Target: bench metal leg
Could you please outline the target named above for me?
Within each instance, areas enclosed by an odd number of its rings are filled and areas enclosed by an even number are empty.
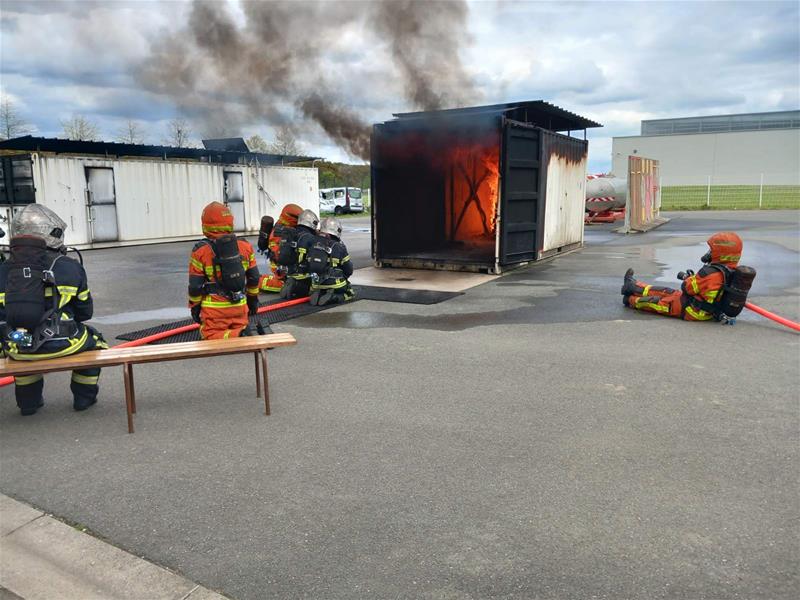
[[[261,359],[261,363],[263,379],[263,387],[265,406],[265,414],[270,415],[269,389],[268,384],[268,373],[267,354],[267,350],[261,350],[260,353]]]
[[[255,364],[256,383],[257,389],[257,398],[262,398],[261,391],[261,385],[260,362],[260,357],[258,352],[254,352]]]
[[[128,428],[129,433],[134,433],[133,417],[135,402],[134,396],[132,366],[126,363],[127,364],[123,364],[123,373],[125,390]]]

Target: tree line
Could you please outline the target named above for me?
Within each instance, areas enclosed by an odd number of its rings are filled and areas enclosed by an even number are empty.
[[[320,188],[348,186],[363,188],[370,188],[370,165],[357,165],[317,160],[306,164],[318,167]],[[253,135],[245,140],[250,151],[289,156],[302,156],[304,152],[303,146],[295,137],[291,128],[284,126],[276,130],[274,142],[268,142],[259,135]],[[9,97],[4,95],[0,100],[0,139],[5,140],[31,134],[35,129],[23,117],[15,104]],[[80,141],[92,141],[101,140],[102,136],[99,126],[86,116],[77,114],[60,122],[65,139]],[[191,126],[185,119],[175,118],[168,122],[163,133],[162,144],[169,146],[182,148],[189,147],[196,147]],[[149,136],[143,123],[130,119],[114,133],[113,141],[130,144],[144,144]]]
[[[274,142],[268,142],[258,135],[254,135],[246,140],[249,149],[254,152],[299,156],[303,151],[302,146],[295,138],[290,128],[282,127],[277,130]],[[0,139],[4,140],[31,134],[35,129],[23,117],[15,103],[6,94],[0,98]],[[84,115],[76,114],[71,117],[60,121],[63,137],[70,140],[83,141],[101,141],[103,136],[97,123]],[[174,118],[166,124],[160,140],[163,145],[181,148],[198,147],[200,143],[193,138],[194,132],[188,121],[182,118]],[[119,143],[138,144],[145,144],[151,136],[145,126],[138,121],[129,118],[112,136],[112,140]]]

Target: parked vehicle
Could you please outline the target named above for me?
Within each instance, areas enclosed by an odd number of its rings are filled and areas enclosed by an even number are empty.
[[[320,212],[332,212],[338,215],[344,213],[363,212],[362,191],[360,188],[350,187],[337,187],[320,189]]]

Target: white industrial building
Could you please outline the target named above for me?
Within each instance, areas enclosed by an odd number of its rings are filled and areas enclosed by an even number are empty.
[[[257,232],[262,214],[278,217],[283,206],[289,202],[319,212],[318,176],[316,168],[290,166],[291,162],[312,161],[305,157],[291,157],[263,154],[211,144],[209,148],[196,149],[97,142],[72,141],[26,136],[0,142],[0,226],[6,228],[15,213],[26,204],[35,202],[51,208],[68,223],[65,240],[69,246],[88,247],[149,243],[201,237],[200,215],[204,206],[212,201],[226,202],[234,215],[236,229],[244,234]]]
[[[635,155],[659,160],[663,186],[714,185],[800,185],[800,110],[775,112],[650,120],[641,121],[641,136],[613,137],[612,154],[613,173],[623,176],[628,170],[628,156]]]

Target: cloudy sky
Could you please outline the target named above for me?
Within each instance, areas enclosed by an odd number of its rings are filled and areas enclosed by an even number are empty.
[[[604,128],[590,132],[590,170],[597,173],[610,168],[611,136],[638,134],[641,119],[795,109],[800,108],[800,11],[798,2],[499,2],[470,2],[460,53],[464,69],[475,83],[475,97],[482,103],[543,99],[605,124]],[[167,122],[177,116],[190,116],[197,140],[211,127],[188,108],[186,101],[144,86],[139,75],[157,45],[183,37],[191,5],[184,2],[120,2],[82,1],[45,2],[0,0],[0,86],[39,135],[54,136],[61,134],[60,121],[79,113],[98,123],[104,139],[111,140],[129,118],[142,123],[149,143],[162,143]],[[328,31],[318,67],[296,77],[324,77],[336,98],[371,123],[391,118],[391,113],[414,109],[403,93],[398,70],[381,39],[361,21],[337,27],[333,38]],[[301,129],[306,153],[344,161],[348,156],[311,122]],[[273,136],[273,127],[257,114],[228,134]],[[291,35],[315,35],[322,27],[308,18]],[[193,102],[219,103],[227,98],[198,91]],[[225,7],[241,22],[242,8],[231,1]],[[364,10],[365,5],[354,2],[342,6],[354,13]]]

